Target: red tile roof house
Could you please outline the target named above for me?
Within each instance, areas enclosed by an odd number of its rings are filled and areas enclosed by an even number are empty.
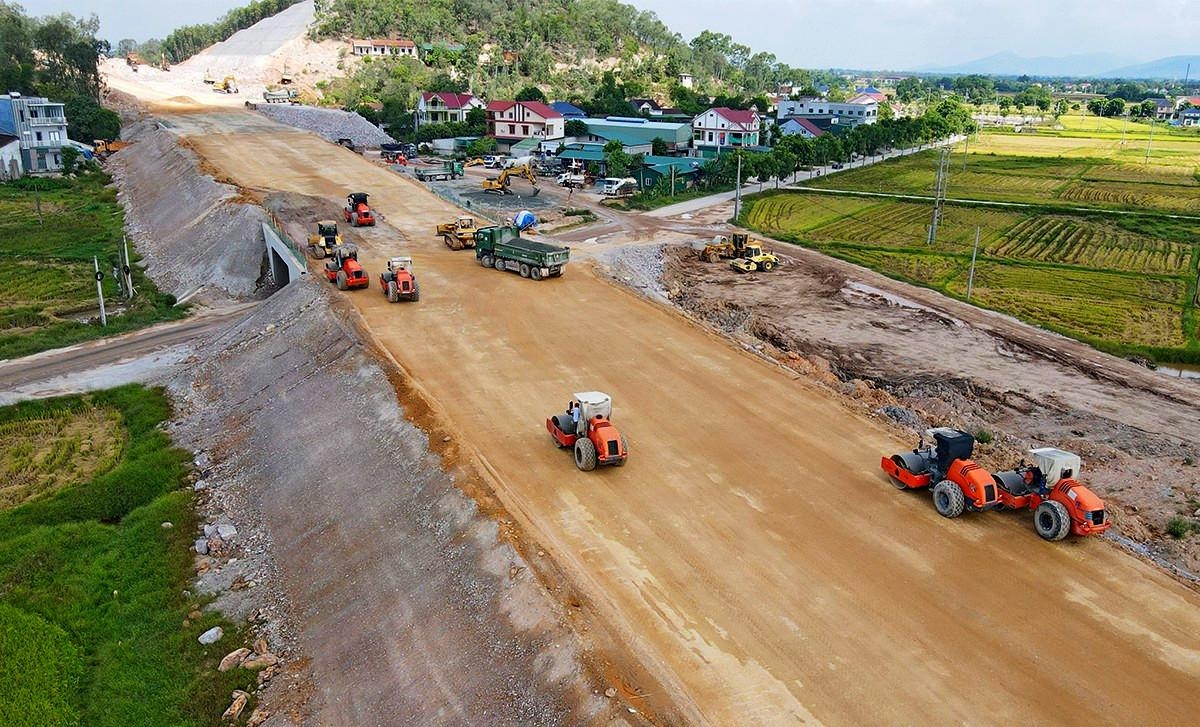
[[[752,111],[735,110],[723,107],[717,107],[704,112],[694,118],[692,124],[694,147],[720,151],[730,147],[737,148],[758,146],[761,124],[759,113]]]
[[[418,102],[416,113],[417,127],[432,123],[465,122],[468,112],[474,108],[485,108],[484,102],[473,95],[468,93],[462,94],[443,92],[423,92]]]
[[[351,40],[352,54],[358,56],[418,57],[417,46],[412,40],[404,39],[368,39],[364,40]]]
[[[539,142],[565,138],[565,119],[562,114],[543,103],[531,101],[492,101],[486,105],[488,129],[489,134],[497,139],[501,151],[506,151],[519,142],[529,139],[533,139]]]

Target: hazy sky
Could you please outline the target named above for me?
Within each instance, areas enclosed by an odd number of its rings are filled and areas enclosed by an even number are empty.
[[[1200,0],[879,0],[634,0],[633,5],[656,12],[667,25],[689,39],[705,28],[732,35],[738,42],[774,53],[782,61],[798,67],[850,67],[907,70],[922,65],[957,63],[1008,50],[1026,56],[1107,52],[1136,61],[1196,52],[1200,31]],[[210,21],[244,0],[24,0],[26,10],[36,15],[67,11],[77,15],[99,14],[106,39],[161,37],[178,25]]]

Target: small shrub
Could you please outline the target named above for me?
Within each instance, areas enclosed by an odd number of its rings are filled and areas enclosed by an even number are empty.
[[[1178,539],[1185,537],[1189,533],[1192,528],[1191,523],[1183,517],[1175,516],[1168,522],[1166,530],[1171,537]]]
[[[1195,462],[1194,458],[1190,456],[1185,456],[1183,459],[1183,465],[1188,466],[1194,466]]]
[[[975,438],[978,443],[987,444],[994,440],[994,436],[989,430],[981,428],[975,432]]]

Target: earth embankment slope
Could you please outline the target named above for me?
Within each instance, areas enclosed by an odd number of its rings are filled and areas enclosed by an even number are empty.
[[[1200,603],[1194,593],[1100,540],[1074,541],[1051,546],[1033,535],[1023,514],[940,519],[924,496],[896,494],[878,471],[879,455],[911,447],[875,421],[847,409],[836,397],[800,382],[656,306],[619,291],[576,264],[565,278],[537,283],[480,268],[469,254],[450,254],[430,233],[457,210],[396,175],[320,141],[264,122],[228,133],[192,137],[198,152],[241,184],[338,199],[350,184],[373,193],[372,202],[399,234],[370,241],[361,258],[372,273],[388,254],[413,253],[423,288],[419,306],[391,306],[375,291],[349,296],[376,337],[443,409],[489,472],[506,507],[568,571],[588,597],[589,613],[623,632],[629,652],[661,676],[667,693],[644,696],[655,713],[675,713],[692,724],[769,724],[940,721],[1185,722],[1200,704],[1192,685],[1200,673]],[[629,440],[633,458],[623,469],[580,474],[550,443],[541,423],[573,391],[595,387],[615,395],[617,422]],[[988,681],[986,690],[964,690],[960,682],[977,674]]]
[[[126,138],[134,143],[111,158],[108,167],[120,189],[119,198],[126,210],[127,228],[148,265],[147,272],[160,288],[180,298],[205,287],[205,297],[245,299],[258,293],[264,248],[260,223],[268,218],[262,209],[243,197],[235,187],[219,182],[201,170],[197,156],[179,143],[178,138],[150,121],[139,121],[126,129]]]
[[[294,616],[299,652],[309,659],[316,695],[308,723],[323,725],[403,724],[572,725],[628,725],[617,703],[594,695],[583,665],[580,647],[556,605],[533,577],[524,558],[497,536],[497,528],[455,484],[455,476],[431,450],[425,434],[407,419],[386,372],[357,337],[348,305],[309,280],[286,286],[235,327],[198,349],[196,365],[171,383],[182,413],[172,434],[212,453],[218,473],[208,483],[243,513],[238,524],[260,522],[279,574],[278,586]]]

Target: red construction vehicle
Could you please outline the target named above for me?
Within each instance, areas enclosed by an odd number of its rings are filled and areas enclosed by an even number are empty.
[[[403,300],[415,302],[419,300],[420,294],[418,282],[412,271],[412,257],[393,257],[388,260],[386,270],[380,273],[379,280],[382,291],[389,301],[394,303]]]
[[[347,243],[333,249],[332,258],[326,261],[324,270],[326,278],[331,282],[336,284],[339,290],[345,290],[357,288],[364,288],[369,286],[369,278],[358,260],[358,251],[355,245]]]
[[[1033,464],[1022,464],[1014,470],[992,474],[970,459],[975,439],[968,433],[952,428],[940,427],[926,432],[933,442],[926,447],[923,439],[913,451],[882,458],[881,466],[898,489],[932,488],[933,501],[938,513],[948,518],[959,517],[965,510],[1010,509],[1034,509],[1034,527],[1039,536],[1047,540],[1060,541],[1070,532],[1079,535],[1099,534],[1109,527],[1103,501],[1090,490],[1073,478],[1079,472],[1080,460],[1076,455],[1053,448],[1030,449]]]
[[[356,192],[348,195],[346,205],[343,210],[344,220],[356,227],[361,226],[375,226],[375,217],[368,203],[368,194],[364,192]]]
[[[581,471],[592,471],[599,465],[610,465],[623,466],[628,458],[628,449],[624,438],[611,422],[611,397],[599,391],[576,392],[565,414],[554,414],[546,420],[546,428],[559,448],[574,447],[575,464]]]

